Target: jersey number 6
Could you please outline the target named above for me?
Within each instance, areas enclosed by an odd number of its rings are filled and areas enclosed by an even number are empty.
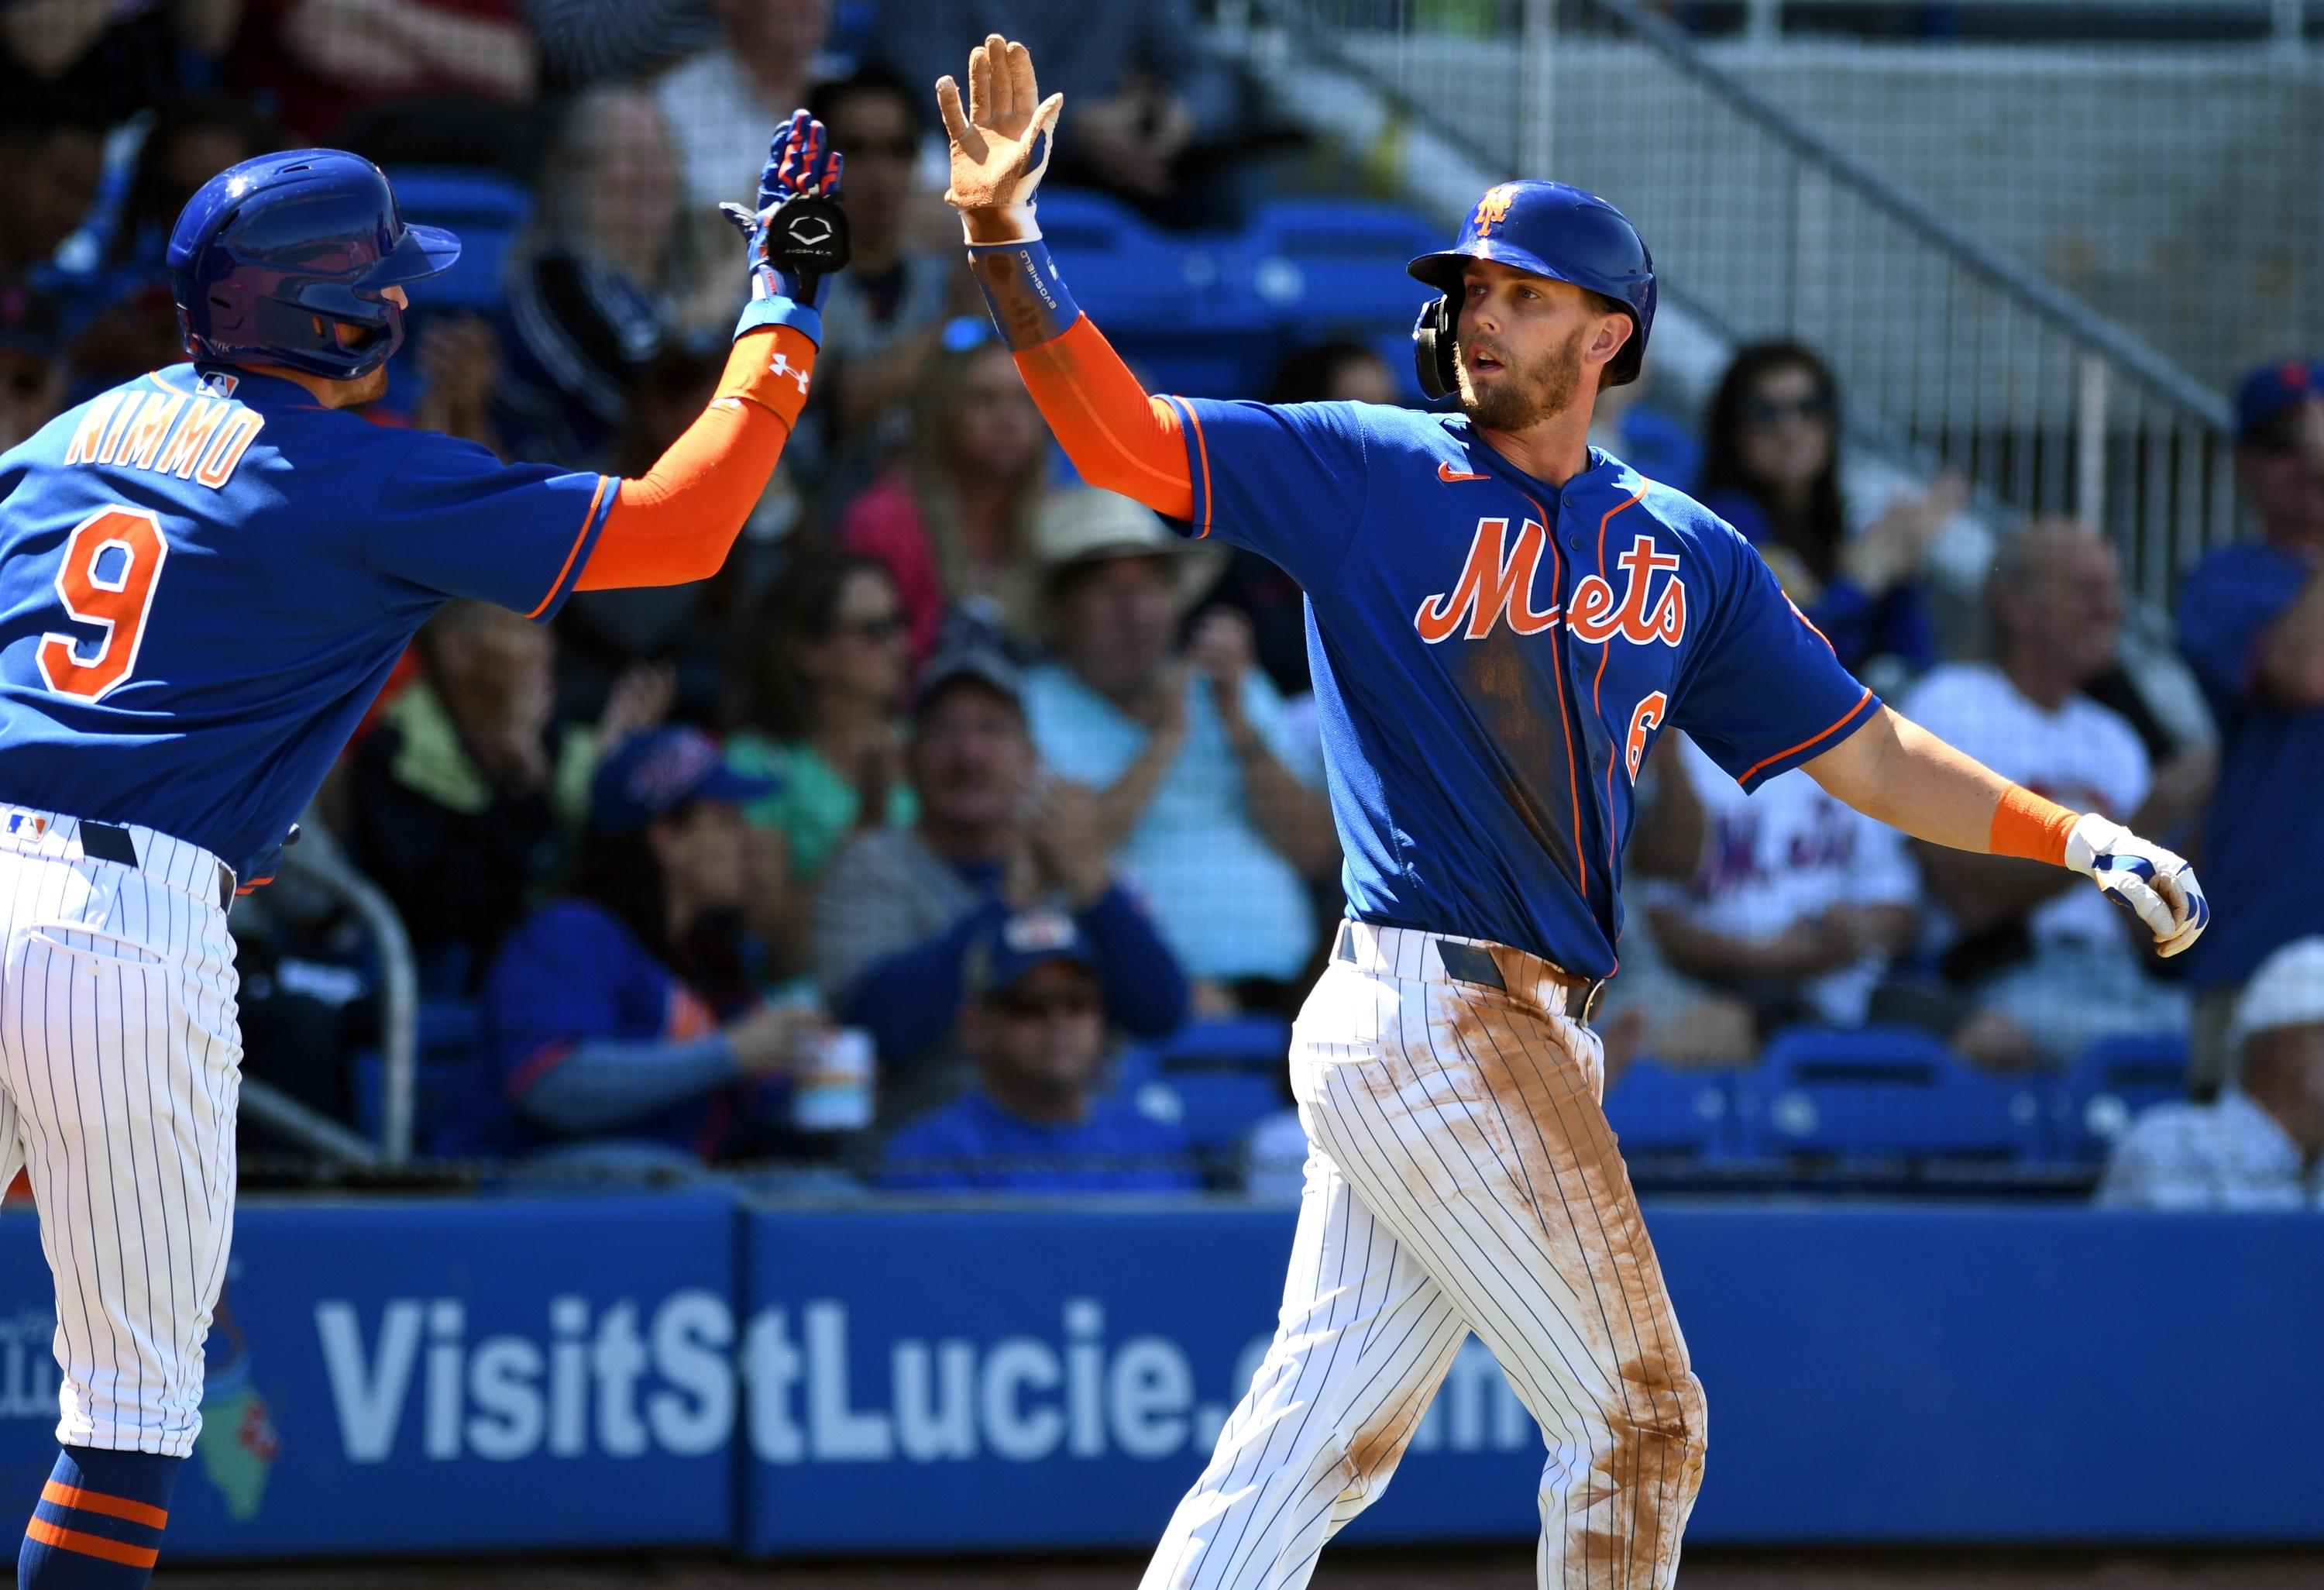
[[[93,703],[130,678],[169,547],[154,513],[145,510],[117,506],[98,511],[78,525],[68,539],[54,586],[70,619],[103,631],[94,641],[58,633],[45,633],[37,652],[37,665],[51,691]]]

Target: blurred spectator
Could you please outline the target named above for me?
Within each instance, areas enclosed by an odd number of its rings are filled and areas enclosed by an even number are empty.
[[[191,57],[203,79],[231,40],[240,21],[244,0],[17,0],[0,8],[0,47],[19,73],[82,102],[102,123],[116,123],[200,83],[189,79],[185,69]]]
[[[1635,382],[1600,390],[1592,411],[1590,443],[1616,456],[1648,479],[1690,493],[1695,490],[1702,461],[1702,441],[1690,429],[1648,400],[1655,385],[1653,366],[1648,365]]]
[[[678,148],[686,198],[696,212],[706,213],[721,201],[752,203],[766,160],[770,130],[807,102],[808,90],[829,31],[831,0],[708,0],[719,33],[718,42],[664,72],[652,88]]]
[[[522,9],[539,42],[544,75],[557,87],[582,88],[600,80],[632,79],[715,44],[718,32],[707,0],[521,0]]]
[[[1188,0],[1145,0],[1134,5],[1090,5],[1084,0],[892,0],[881,6],[873,51],[925,92],[945,74],[965,87],[967,50],[993,32],[1027,46],[1038,69],[1041,92],[1064,92],[1065,101],[1048,180],[1059,185],[1097,187],[1115,193],[1166,224],[1232,226],[1231,198],[1218,190],[1242,122],[1239,85],[1202,44]]]
[[[1695,750],[1682,734],[1661,736],[1647,754],[1636,781],[1633,818],[1623,838],[1625,920],[1619,944],[1619,970],[1606,990],[1595,1022],[1604,1049],[1606,1086],[1610,1088],[1640,1049],[1666,1063],[1683,1067],[1748,1064],[1757,1052],[1758,1021],[1751,1003],[1738,995],[1704,986],[1681,975],[1661,953],[1645,902],[1659,884],[1689,885],[1705,867],[1710,829],[1705,800],[1687,766]]]
[[[2161,1105],[2145,1111],[2116,1146],[2098,1193],[2104,1206],[2169,1209],[2324,1209],[2324,938],[2308,937],[2285,945],[2269,956],[2239,994],[2228,1038],[2238,1072],[2212,1102]]]
[[[489,321],[475,314],[461,314],[427,319],[418,329],[414,363],[424,383],[410,417],[414,428],[438,431],[474,442],[505,459],[507,451],[492,413],[491,395],[501,364],[500,345]]]
[[[1241,612],[1250,624],[1257,660],[1278,691],[1287,698],[1310,691],[1304,595],[1296,583],[1272,561],[1245,549],[1232,549],[1217,582],[1196,605],[1196,618],[1216,605]],[[1293,351],[1278,365],[1265,401],[1276,404],[1345,401],[1392,405],[1399,400],[1395,378],[1378,351],[1363,342],[1336,338]]]
[[[615,694],[595,734],[556,721],[552,716],[554,646],[549,632],[518,615],[480,602],[455,601],[442,608],[414,642],[426,672],[395,696],[353,757],[348,846],[355,863],[383,888],[402,916],[431,992],[465,994],[502,938],[538,901],[568,858],[567,837],[579,827],[598,751],[658,722],[669,703],[668,676],[640,670]]]
[[[1202,1185],[1187,1143],[1179,1129],[1148,1117],[1124,1097],[1096,1094],[1106,1039],[1099,954],[1063,911],[1038,909],[1012,914],[991,925],[972,953],[960,1021],[963,1044],[974,1064],[977,1085],[967,1095],[896,1132],[888,1142],[877,1183],[890,1189],[1074,1192],[1194,1190]]]
[[[12,282],[0,285],[0,453],[17,446],[61,411],[66,371],[57,347],[57,325],[55,306],[42,294],[29,286]]]
[[[1108,1017],[1117,1028],[1145,1037],[1171,1031],[1185,1017],[1188,994],[1176,961],[1139,903],[1114,876],[1099,837],[1093,798],[1059,780],[1038,778],[1014,668],[992,651],[966,650],[941,654],[922,678],[905,765],[919,800],[915,827],[862,829],[825,871],[817,893],[814,940],[818,978],[840,1020],[873,1030],[882,1062],[881,1118],[900,1120],[959,1095],[969,1068],[954,1026],[963,1001],[964,959],[980,937],[1015,911],[1036,904],[1067,910],[1096,953]]]
[[[956,253],[908,247],[915,162],[923,124],[924,91],[908,87],[890,71],[875,64],[816,88],[807,104],[847,162],[844,180],[853,251],[849,268],[832,282],[823,310],[824,335],[817,368],[817,391],[828,397],[836,440],[868,459],[884,459],[907,432],[910,396],[939,346],[950,298],[967,279]],[[982,319],[981,305],[964,305]]]
[[[663,347],[676,302],[690,280],[687,233],[679,224],[676,153],[654,98],[635,88],[604,86],[584,91],[568,106],[543,180],[531,236],[511,285],[503,329],[507,355],[492,394],[495,418],[515,457],[580,468],[604,468],[641,372]]]
[[[2093,532],[2070,521],[2035,521],[2003,542],[1986,587],[1996,661],[1944,664],[1925,677],[1903,705],[1904,715],[2002,774],[2076,810],[2095,810],[2146,833],[2164,831],[2200,805],[2209,759],[2200,752],[2154,771],[2135,735],[2119,716],[2081,695],[2082,686],[2109,667],[2122,618],[2121,571],[2113,547]],[[2068,1062],[2091,1040],[2116,1032],[2184,1030],[2184,993],[2149,976],[2150,938],[2128,914],[2072,872],[2029,862],[1914,844],[1931,894],[1949,915],[1954,936],[1942,955],[1946,976],[2008,1023],[1954,1034],[1964,1052],[1987,1063]]]
[[[908,677],[904,625],[892,582],[881,564],[861,556],[817,549],[800,551],[739,627],[737,653],[730,679],[728,758],[738,769],[776,783],[776,791],[746,810],[752,825],[782,850],[783,898],[766,893],[753,910],[764,913],[760,930],[784,971],[803,961],[807,946],[784,929],[795,925],[803,933],[810,905],[804,896],[848,837],[867,828],[911,827],[917,806],[904,775],[901,718]]]
[[[1324,797],[1299,774],[1317,759],[1288,733],[1279,698],[1254,662],[1250,625],[1231,609],[1214,609],[1179,652],[1178,620],[1209,579],[1208,560],[1139,504],[1085,486],[1060,495],[1042,509],[1034,535],[1044,586],[1045,635],[1059,659],[1029,675],[1025,697],[1034,743],[1050,770],[1094,791],[1096,841],[1136,884],[1188,973],[1228,995],[1213,1008],[1289,1009],[1305,990],[1293,988],[1317,943],[1316,921],[1304,879],[1321,875],[1338,862],[1337,840]]]
[[[1877,658],[1890,658],[1906,673],[1919,673],[1938,658],[1920,570],[1924,551],[1965,498],[1959,479],[1943,476],[1923,496],[1901,498],[1871,523],[1851,531],[1840,482],[1839,398],[1831,374],[1818,356],[1795,343],[1752,345],[1738,351],[1718,387],[1708,420],[1702,467],[1695,495],[1751,541],[1775,572],[1786,593],[1831,642],[1843,664],[1861,673]]]
[[[369,107],[417,96],[455,96],[512,104],[531,99],[538,78],[537,51],[513,0],[248,0],[246,21],[230,58],[239,82],[273,95],[281,124],[305,141],[330,145],[342,121]],[[478,161],[490,162],[491,153],[479,150]]]
[[[883,562],[894,579],[907,615],[916,665],[934,652],[948,604],[963,604],[981,617],[1015,633],[1030,633],[1038,620],[1029,562],[1031,520],[1047,485],[1050,436],[1005,347],[983,333],[958,352],[948,348],[928,362],[914,398],[911,437],[899,466],[855,501],[838,523],[839,544]]]
[[[55,91],[14,88],[0,97],[0,280],[26,281],[45,288],[53,284],[42,274],[62,243],[80,226],[96,198],[104,165],[104,128],[88,106],[77,104]]]
[[[93,272],[59,280],[77,398],[184,359],[182,335],[166,265],[167,243],[178,216],[198,188],[222,169],[280,147],[279,130],[237,97],[220,94],[172,101],[159,110],[141,145],[120,212],[114,219],[102,262]]]
[[[577,1142],[632,1144],[641,1157],[714,1159],[779,1138],[788,1101],[784,1080],[823,1024],[811,1006],[760,1004],[740,911],[751,885],[740,804],[766,795],[768,786],[725,765],[707,735],[675,726],[633,736],[603,763],[590,787],[589,833],[569,896],[541,909],[509,938],[492,965],[481,993],[486,1040],[474,1113],[455,1132],[451,1151],[515,1152]]]
[[[2239,388],[2236,476],[2264,539],[2214,550],[2196,566],[2181,589],[2178,615],[2181,643],[2211,705],[2221,736],[2218,791],[2203,834],[2201,874],[2215,903],[2213,927],[2188,958],[2201,1012],[2196,1046],[2199,1094],[2215,1085],[2221,1072],[2219,1038],[2238,986],[2278,946],[2324,932],[2324,905],[2310,889],[2285,884],[2285,857],[2309,845],[2319,832],[2317,798],[2324,783],[2324,361],[2289,360],[2252,372]]]
[[[1803,1021],[1847,1026],[1865,1021],[1872,991],[1894,956],[1910,947],[1917,928],[1918,883],[1896,832],[1845,807],[1797,769],[1748,792],[1682,735],[1665,779],[1685,779],[1705,810],[1709,831],[1696,872],[1683,882],[1647,883],[1639,892],[1648,926],[1665,960],[1699,999],[1708,991],[1730,994],[1750,1004],[1760,1039],[1782,1026]]]
[[[730,615],[756,594],[780,566],[799,522],[799,499],[780,463],[720,574],[706,581],[678,586],[575,593],[558,615],[560,711],[585,718],[596,715],[619,677],[643,661],[669,661],[677,671],[675,714],[681,720],[706,726],[719,722],[724,706]],[[723,329],[713,337],[669,343],[638,373],[628,411],[613,445],[612,474],[634,479],[644,475],[709,402],[728,354],[728,337]]]

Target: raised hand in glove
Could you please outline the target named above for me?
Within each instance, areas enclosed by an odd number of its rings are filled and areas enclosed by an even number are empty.
[[[966,111],[957,84],[947,75],[936,84],[938,104],[950,144],[950,183],[945,199],[963,212],[964,230],[971,244],[1028,240],[1040,236],[1033,214],[1034,194],[1049,161],[1063,100],[1061,93],[1041,99],[1027,47],[993,34],[970,52]]]
[[[2168,958],[2191,947],[2209,920],[2209,905],[2191,866],[2184,859],[2092,811],[2080,817],[2067,837],[2066,865],[2091,878],[2103,892],[2133,912],[2155,938],[2157,953]]]
[[[773,134],[754,209],[730,203],[718,207],[745,238],[752,297],[737,325],[736,337],[761,327],[788,324],[820,342],[819,310],[829,278],[849,262],[849,235],[845,216],[838,202],[844,156],[829,149],[825,127],[804,110],[795,112]]]

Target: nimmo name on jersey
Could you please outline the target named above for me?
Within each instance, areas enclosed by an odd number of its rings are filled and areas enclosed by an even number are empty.
[[[214,490],[225,486],[264,423],[264,415],[231,399],[234,377],[212,374],[203,380],[203,393],[143,392],[124,388],[106,393],[88,403],[63,459],[66,464],[95,464],[136,468],[192,480]]]

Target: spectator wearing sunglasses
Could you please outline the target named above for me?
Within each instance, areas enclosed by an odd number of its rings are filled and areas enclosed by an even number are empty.
[[[1186,1142],[1178,1128],[1143,1115],[1128,1099],[1098,1092],[1106,1038],[1098,955],[1067,913],[1036,908],[1000,920],[969,953],[960,1035],[975,1068],[976,1086],[964,1097],[899,1131],[888,1143],[878,1183],[893,1189],[1038,1192],[1184,1191],[1202,1185]]]
[[[845,156],[852,256],[849,269],[834,281],[825,300],[818,391],[830,398],[835,468],[857,475],[891,453],[908,430],[911,394],[924,369],[940,345],[949,309],[978,307],[951,300],[967,281],[955,251],[938,252],[910,246],[915,166],[923,129],[920,107],[925,95],[876,63],[816,88],[808,108],[826,126],[833,148]]]
[[[2195,567],[2182,587],[2178,608],[2179,641],[2213,708],[2220,735],[2220,772],[2203,843],[2206,884],[2216,882],[2215,930],[2189,959],[2197,1003],[2195,1057],[2198,1091],[2216,1087],[2224,1068],[2225,1034],[2236,992],[2267,957],[2286,944],[2324,931],[2324,901],[2285,877],[2285,858],[2323,831],[2315,793],[2324,780],[2324,359],[2290,358],[2253,370],[2238,388],[2236,473],[2262,538],[2214,550]]]
[[[1751,541],[1776,574],[1786,593],[1830,640],[1843,664],[1861,675],[1876,659],[1892,659],[1887,683],[1924,670],[1938,659],[1933,632],[1919,570],[1925,550],[1962,502],[1961,486],[1950,477],[1941,478],[1924,495],[1903,497],[1869,523],[1852,528],[1840,482],[1838,394],[1830,370],[1815,354],[1796,343],[1778,342],[1748,346],[1739,351],[1717,388],[1708,423],[1702,470],[1695,495]]]
[[[780,847],[780,856],[761,854],[761,876],[785,879],[797,899],[761,901],[757,927],[780,966],[801,950],[813,884],[839,847],[857,831],[884,827],[908,827],[917,808],[904,772],[901,718],[908,677],[905,624],[893,581],[877,560],[834,550],[800,550],[741,625],[729,678],[727,758],[740,771],[779,786],[745,809],[758,844]]]

